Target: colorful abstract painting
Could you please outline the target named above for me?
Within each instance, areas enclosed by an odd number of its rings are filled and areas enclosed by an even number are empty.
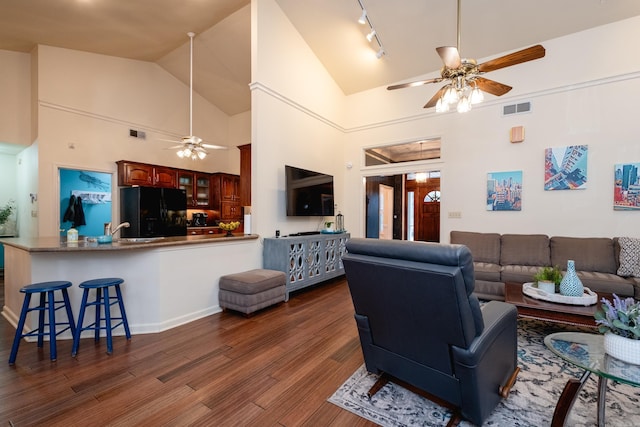
[[[626,164],[616,164],[614,168],[614,210],[635,210],[640,211],[640,163],[628,163]]]
[[[491,211],[520,211],[522,198],[522,171],[512,171],[508,172],[496,172],[488,173],[487,180],[487,191],[486,210]]]
[[[576,145],[563,147],[549,148],[545,149],[545,177],[544,190],[566,190],[585,189],[587,182],[587,163],[588,145]]]

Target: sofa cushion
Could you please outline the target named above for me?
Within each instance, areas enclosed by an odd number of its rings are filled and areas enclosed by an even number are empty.
[[[558,266],[562,269],[566,269],[567,260],[574,260],[576,271],[586,271],[616,274],[616,261],[615,261],[613,240],[609,238],[584,238],[562,237],[555,236],[550,239],[551,257],[551,265]]]
[[[577,271],[577,274],[584,286],[597,293],[605,292],[606,293],[615,293],[620,296],[634,296],[635,292],[635,287],[633,281],[613,274],[591,271]]]
[[[485,233],[456,231],[451,231],[450,236],[450,242],[453,244],[462,244],[466,246],[470,249],[474,262],[482,262],[496,264],[500,264],[500,255],[501,239],[500,234],[494,233]]]
[[[497,264],[481,262],[474,262],[474,268],[476,284],[478,280],[499,282],[501,275],[501,266]]]
[[[492,281],[476,280],[475,283],[474,294],[479,298],[485,300],[497,300],[504,301],[504,284],[501,282]]]
[[[534,281],[533,276],[538,272],[540,268],[539,266],[517,265],[506,265],[502,266],[501,279],[502,282],[514,282],[521,283],[532,282]]]
[[[510,265],[533,266],[550,266],[550,257],[549,236],[538,234],[504,234],[501,238],[501,247],[500,264],[503,266]]]
[[[640,277],[640,238],[620,237],[618,240],[620,248],[619,261],[619,267],[616,273],[621,276],[629,276]]]

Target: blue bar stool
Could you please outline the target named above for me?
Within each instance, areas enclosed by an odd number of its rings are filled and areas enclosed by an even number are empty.
[[[127,320],[121,292],[120,285],[124,280],[120,278],[100,278],[83,282],[78,286],[84,290],[77,325],[74,336],[72,351],[72,357],[76,356],[82,331],[87,330],[95,330],[95,342],[99,341],[101,330],[105,330],[107,339],[107,354],[111,354],[113,349],[112,342],[112,330],[121,325],[125,327],[124,328],[127,340],[131,338],[130,332]],[[88,306],[95,306],[95,322],[83,327],[83,323],[85,311]],[[112,317],[111,312],[111,306],[118,303],[120,311],[120,317]],[[88,302],[89,293],[91,289],[96,289],[96,295],[95,300]],[[109,287],[114,287],[116,292],[116,296],[110,296]],[[111,323],[120,319],[120,322],[114,325]],[[101,318],[101,311],[104,311],[104,319]]]
[[[14,365],[19,347],[22,338],[36,336],[38,337],[37,343],[39,348],[43,347],[44,336],[48,334],[50,343],[50,360],[54,362],[57,358],[56,336],[65,331],[70,329],[72,334],[75,335],[76,329],[75,324],[67,289],[72,286],[71,282],[65,281],[51,281],[49,282],[42,282],[25,286],[19,290],[26,295],[25,296],[12,347],[9,359],[9,364]],[[31,311],[38,311],[38,328],[25,334],[23,331],[27,315]],[[56,317],[55,312],[64,307],[66,310],[67,318],[67,322],[56,322]],[[40,294],[39,306],[29,308],[32,294]],[[63,299],[59,301],[55,299],[54,291],[61,291]],[[45,322],[45,312],[48,312],[48,323]],[[66,326],[62,329],[58,330],[58,326]]]

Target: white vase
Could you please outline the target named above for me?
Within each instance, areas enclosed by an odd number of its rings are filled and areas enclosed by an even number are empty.
[[[609,332],[604,335],[604,348],[606,353],[625,362],[637,365],[640,365],[640,340],[636,340],[620,336]]]
[[[555,292],[555,283],[550,281],[538,281],[537,283],[538,289],[539,289],[549,294],[554,294]]]

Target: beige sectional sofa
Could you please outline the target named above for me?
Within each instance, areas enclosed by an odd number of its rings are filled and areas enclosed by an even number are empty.
[[[630,271],[627,266],[620,267],[620,244],[618,238],[599,238],[551,237],[541,234],[510,234],[482,233],[462,231],[450,231],[450,243],[467,245],[473,255],[475,275],[475,292],[478,297],[484,299],[504,300],[504,282],[532,282],[536,272],[543,266],[558,266],[564,271],[567,265],[567,260],[574,260],[577,273],[584,285],[595,292],[615,293],[620,296],[630,296],[640,299],[640,278],[631,276],[625,277],[616,273]]]

